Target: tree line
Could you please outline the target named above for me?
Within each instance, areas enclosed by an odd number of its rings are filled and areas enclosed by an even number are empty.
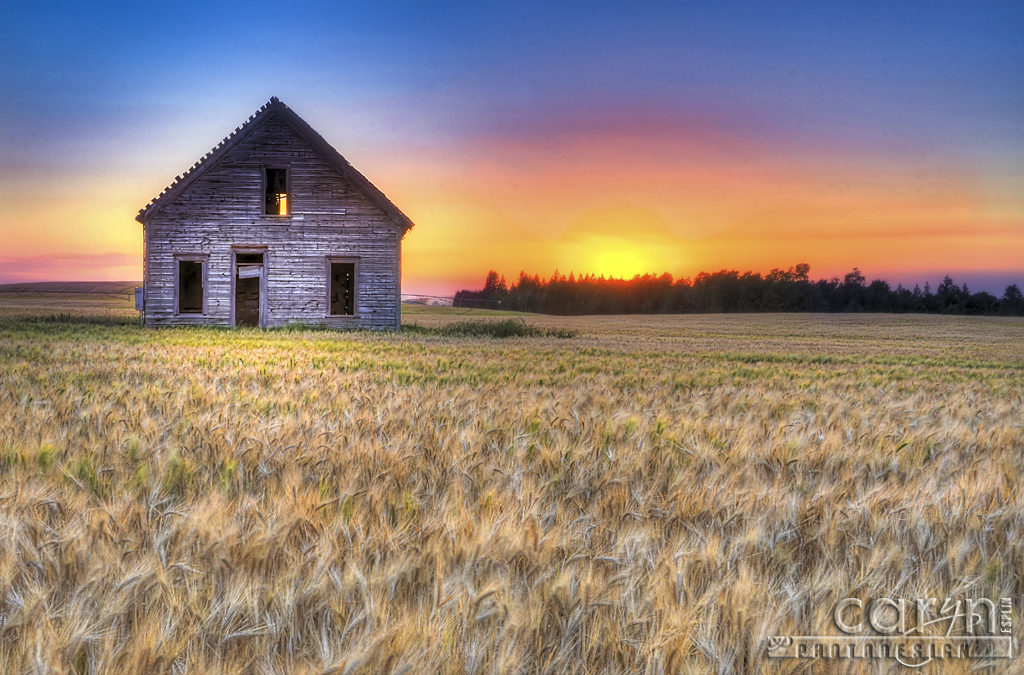
[[[985,291],[971,293],[966,284],[958,285],[948,274],[934,291],[929,284],[908,289],[898,284],[894,289],[883,279],[868,281],[857,267],[840,278],[810,280],[810,265],[802,263],[787,269],[773,269],[767,274],[729,270],[699,274],[694,278],[673,279],[672,275],[639,275],[627,280],[591,275],[561,275],[556,271],[548,280],[521,272],[518,279],[510,284],[495,271],[488,272],[482,290],[459,290],[453,299],[456,307],[478,307],[556,314],[694,313],[743,312],[852,312],[931,313],[993,315],[1024,315],[1024,296],[1016,284],[1008,286],[1000,299]]]

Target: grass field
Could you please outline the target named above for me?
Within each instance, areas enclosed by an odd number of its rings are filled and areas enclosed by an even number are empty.
[[[733,315],[626,317],[523,317],[532,326],[576,330],[574,338],[454,338],[423,330],[392,334],[196,329],[144,330],[133,323],[128,297],[67,300],[57,295],[0,294],[0,661],[5,672],[428,672],[675,673],[822,672],[823,662],[765,659],[768,635],[836,634],[832,608],[843,597],[1013,597],[1015,653],[1020,651],[1024,558],[1024,319],[870,315]],[[948,662],[924,672],[1022,671],[1024,659]],[[403,321],[432,328],[473,316],[462,310],[414,307]],[[854,672],[896,669],[893,661],[843,663]]]

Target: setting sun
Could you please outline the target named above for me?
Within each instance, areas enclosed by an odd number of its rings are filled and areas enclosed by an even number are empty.
[[[637,244],[625,238],[595,236],[579,248],[579,253],[576,257],[580,262],[580,273],[591,273],[601,276],[627,279],[659,269],[660,262],[654,254],[653,247],[649,245]]]

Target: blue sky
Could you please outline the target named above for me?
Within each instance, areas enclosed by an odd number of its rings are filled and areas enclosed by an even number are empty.
[[[897,218],[916,237],[936,218],[923,204],[929,194],[965,207],[961,219],[941,227],[985,230],[978,246],[1007,242],[986,268],[982,249],[962,258],[963,241],[921,242],[927,259],[906,261],[908,275],[939,269],[1007,278],[1024,269],[1024,3],[595,3],[92,3],[9,4],[0,28],[0,157],[0,232],[11,243],[0,259],[30,258],[61,244],[69,227],[67,254],[129,256],[141,246],[133,212],[273,94],[282,98],[397,201],[421,227],[409,237],[406,255],[441,256],[444,240],[463,258],[467,247],[502,246],[501,239],[479,239],[455,212],[483,227],[509,231],[517,243],[555,242],[600,209],[655,210],[667,233],[661,248],[681,246],[677,274],[692,274],[699,267],[759,266],[754,256],[727,259],[728,246],[702,247],[709,237],[751,237],[749,223],[764,213],[826,211],[827,228],[839,228],[852,200],[859,197],[871,213],[849,227],[885,228],[902,194],[920,195],[915,214]],[[667,185],[698,173],[702,164],[714,164],[717,172],[705,188],[683,185],[675,199]],[[606,198],[607,174],[621,155],[620,183],[631,186],[617,203]],[[898,271],[896,258],[847,262],[891,277]],[[415,283],[438,287],[455,283],[414,263]],[[813,179],[826,177],[837,198],[814,202]],[[810,263],[824,275],[842,263],[822,254]],[[537,267],[574,264],[554,252],[536,259]],[[643,175],[665,188],[652,195],[636,177]],[[574,153],[575,165],[554,166],[563,151]],[[590,193],[575,177],[596,175]],[[109,275],[131,273],[127,257]],[[822,246],[794,252],[811,258]],[[776,184],[779,200],[767,199]],[[533,262],[521,256],[509,265]]]

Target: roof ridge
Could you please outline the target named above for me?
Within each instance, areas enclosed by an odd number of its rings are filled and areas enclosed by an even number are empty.
[[[276,96],[272,97],[251,115],[241,125],[237,127],[183,173],[178,175],[137,213],[137,218],[141,217],[159,200],[167,193],[177,186],[186,178],[206,163],[217,151],[221,149],[242,131],[248,127],[261,115],[271,108],[280,106],[287,108]]]

